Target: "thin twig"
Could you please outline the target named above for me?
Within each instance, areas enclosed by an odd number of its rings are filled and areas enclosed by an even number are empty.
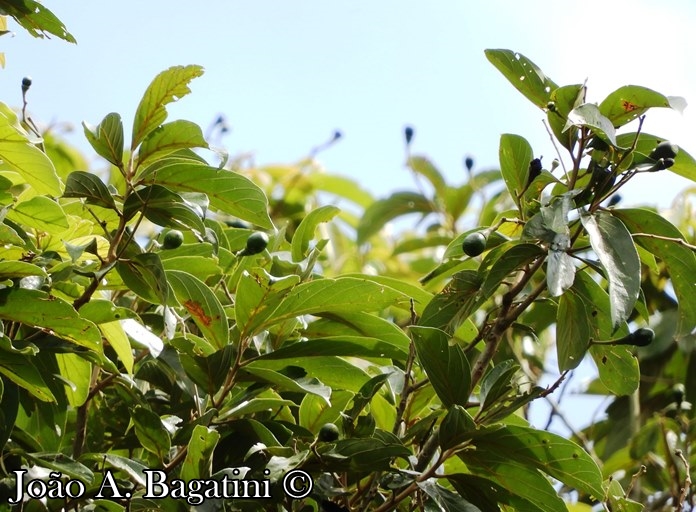
[[[676,508],[676,512],[679,512],[683,510],[684,503],[689,492],[691,488],[692,483],[690,475],[690,466],[681,449],[677,449],[675,453],[681,460],[685,467],[685,477],[684,484],[681,489],[678,503]]]
[[[648,233],[633,233],[632,236],[635,237],[643,237],[660,240],[667,241],[679,244],[692,250],[696,252],[696,245],[692,245],[681,238],[669,237]]]

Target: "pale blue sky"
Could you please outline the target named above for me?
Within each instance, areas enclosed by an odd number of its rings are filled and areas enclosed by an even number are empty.
[[[669,95],[682,95],[696,105],[696,74],[691,65],[696,55],[696,38],[689,37],[696,23],[696,7],[688,1],[649,2],[641,0],[566,2],[537,0],[523,2],[489,1],[485,2],[404,0],[352,1],[211,0],[197,3],[156,0],[143,2],[87,0],[45,1],[78,39],[77,47],[58,40],[34,40],[19,29],[15,38],[0,38],[0,48],[6,52],[7,65],[0,78],[0,99],[18,106],[22,76],[34,77],[29,109],[38,120],[68,122],[79,129],[82,119],[96,125],[108,111],[121,112],[128,126],[143,90],[159,71],[176,64],[202,64],[207,73],[192,84],[193,94],[171,108],[172,116],[194,120],[204,128],[221,112],[228,118],[233,131],[224,141],[232,153],[252,151],[258,163],[293,162],[340,129],[345,139],[318,157],[328,170],[357,177],[368,189],[379,194],[413,185],[404,169],[402,128],[407,123],[417,128],[413,151],[427,153],[454,183],[464,178],[461,162],[465,153],[475,156],[478,168],[497,166],[497,145],[501,132],[518,133],[528,138],[537,153],[550,161],[555,155],[540,120],[544,117],[503,79],[484,57],[484,48],[509,48],[526,54],[559,84],[580,82],[589,77],[589,99],[599,101],[611,90],[627,83],[646,85]],[[696,115],[688,108],[684,116],[667,112],[649,116],[645,130],[665,134],[696,154]],[[662,177],[658,181],[663,205],[685,184]],[[656,201],[655,186],[636,186],[629,195],[637,201]],[[632,70],[643,58],[648,63]]]

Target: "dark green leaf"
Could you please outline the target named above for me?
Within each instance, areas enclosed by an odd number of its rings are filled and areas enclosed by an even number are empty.
[[[465,270],[455,274],[450,282],[441,293],[435,295],[426,306],[418,323],[419,325],[437,328],[452,334],[484,300],[479,292],[483,280],[475,270]]]
[[[169,287],[167,283],[167,277],[158,255],[154,253],[143,253],[137,255],[130,259],[119,261],[116,266],[117,272],[125,284],[135,293],[145,300],[152,303],[161,305],[168,304],[169,296]]]
[[[441,330],[428,327],[415,327],[411,328],[419,361],[429,378],[438,396],[446,408],[456,404],[464,406],[469,400],[471,380],[471,372],[468,360],[459,345],[450,345],[447,335]]]
[[[205,227],[202,220],[203,212],[201,208],[187,201],[180,195],[171,191],[161,185],[152,185],[133,192],[125,202],[123,212],[126,219],[130,219],[138,212],[142,212],[147,219],[160,226],[176,229],[191,229],[201,233],[205,233]]]
[[[70,174],[67,179],[65,188],[64,197],[73,197],[84,198],[88,204],[93,204],[107,208],[115,208],[114,199],[100,178],[93,174],[82,171],[75,171]]]
[[[547,116],[549,124],[554,135],[566,149],[572,149],[577,140],[577,130],[565,129],[568,114],[575,108],[582,104],[584,99],[585,88],[583,84],[574,84],[560,87],[552,92],[550,100],[553,104],[553,110],[549,109]]]
[[[498,252],[492,252],[482,261],[481,269],[490,269],[481,272],[485,277],[481,288],[481,292],[484,297],[490,297],[495,293],[502,282],[514,271],[519,269],[532,262],[544,254],[543,249],[535,244],[523,243],[519,243]]]
[[[443,512],[482,512],[480,509],[461,497],[460,495],[439,485],[438,485],[434,479],[418,482],[418,487],[426,493],[437,505],[439,510]]]
[[[505,49],[489,49],[484,51],[488,59],[508,80],[513,86],[538,107],[546,108],[551,92],[557,88],[556,84],[552,81],[531,61],[521,54]]]
[[[347,356],[365,358],[389,358],[402,361],[408,354],[407,347],[395,345],[382,339],[363,336],[328,336],[330,337],[311,339],[291,344],[264,355],[259,359],[275,359],[323,356]]]
[[[54,470],[72,478],[78,479],[88,484],[92,483],[95,474],[87,467],[62,453],[36,453],[32,454],[26,453],[24,455],[32,462],[36,465]]]
[[[470,432],[476,429],[476,425],[473,419],[463,406],[457,405],[453,405],[448,411],[440,426],[438,433],[438,437],[440,445],[443,449],[449,449],[465,441],[470,438]]]
[[[100,124],[95,127],[90,126],[85,122],[83,122],[84,134],[90,144],[98,154],[117,167],[123,167],[124,134],[121,116],[117,113],[111,113],[106,115]]]
[[[577,295],[571,292],[560,296],[556,321],[556,341],[558,364],[560,372],[576,368],[580,363],[589,347],[589,341],[591,337],[591,322],[584,301]]]
[[[508,394],[511,390],[511,378],[519,371],[519,366],[512,360],[505,360],[495,365],[484,377],[481,382],[480,391],[481,409],[484,410],[490,407],[502,397]]]
[[[134,120],[131,147],[131,152],[153,131],[165,121],[167,116],[166,105],[190,93],[188,85],[190,81],[202,75],[203,67],[195,65],[174,66],[158,74],[148,87],[137,109]]]
[[[502,175],[508,190],[515,203],[520,207],[520,195],[527,185],[530,163],[534,157],[532,149],[527,140],[520,136],[511,134],[503,134],[500,139],[499,152],[499,158]]]
[[[612,324],[615,332],[632,312],[639,293],[641,280],[640,261],[634,242],[627,228],[618,218],[606,213],[599,213],[594,215],[583,215],[581,218],[583,225],[588,233],[592,247],[599,258],[606,272],[609,283],[609,290]]]
[[[140,406],[136,406],[131,412],[131,420],[134,425],[136,435],[144,448],[157,456],[161,462],[168,454],[171,445],[171,439],[169,434],[158,415],[150,409]]]
[[[696,273],[696,255],[688,248],[673,242],[647,236],[634,236],[634,241],[661,259],[666,264],[679,305],[679,320],[677,328],[677,338],[687,337],[696,327],[696,310],[693,306],[696,302],[696,288],[693,280]],[[621,209],[614,212],[617,217],[621,219],[632,233],[638,233],[651,234],[671,238],[683,239],[683,236],[678,229],[662,216],[654,212],[644,209]]]
[[[527,467],[536,468],[567,485],[600,499],[604,494],[602,486],[602,474],[596,462],[580,446],[558,435],[526,427],[509,425],[504,427],[494,426],[481,428],[474,436],[474,443],[482,459],[495,454],[494,458],[501,457],[505,460],[514,461]]]

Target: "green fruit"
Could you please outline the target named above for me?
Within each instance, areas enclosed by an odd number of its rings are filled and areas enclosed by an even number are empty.
[[[242,255],[255,255],[263,252],[266,248],[269,242],[269,238],[267,234],[263,232],[254,232],[247,238],[246,245],[245,249],[242,251]]]
[[[338,428],[335,424],[331,423],[325,423],[321,428],[318,435],[318,440],[325,442],[332,442],[338,440],[340,433]]]
[[[642,347],[649,345],[654,340],[655,334],[653,330],[649,328],[641,328],[618,340],[613,344],[620,345],[632,345]]]
[[[486,247],[486,243],[487,239],[481,232],[475,232],[466,236],[462,243],[462,247],[463,251],[467,256],[474,257],[480,255],[484,251]]]
[[[175,249],[181,246],[183,242],[183,233],[178,230],[170,230],[165,234],[163,242],[163,249]]]
[[[669,141],[660,142],[650,154],[649,157],[654,160],[658,160],[662,158],[667,159],[673,159],[677,156],[679,149],[677,145],[672,143]]]

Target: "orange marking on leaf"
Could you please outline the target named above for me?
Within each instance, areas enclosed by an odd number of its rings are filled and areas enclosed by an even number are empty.
[[[184,305],[189,312],[189,313],[201,321],[206,327],[210,326],[212,319],[207,315],[206,315],[204,310],[200,303],[190,300],[189,300],[184,303]]]
[[[627,100],[623,100],[622,105],[623,109],[627,112],[631,112],[639,108],[638,107],[638,106]]]

